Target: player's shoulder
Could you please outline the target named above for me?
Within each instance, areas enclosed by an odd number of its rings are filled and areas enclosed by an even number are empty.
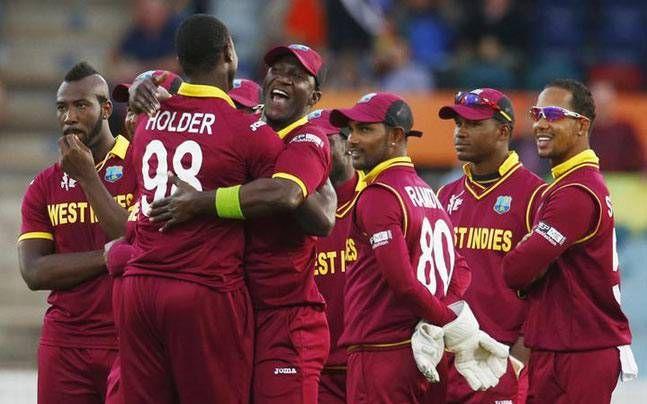
[[[520,178],[530,186],[537,187],[541,186],[546,184],[544,180],[535,173],[524,166],[520,165],[519,169],[516,171],[515,175]]]
[[[54,184],[58,185],[66,181],[66,175],[62,170],[58,163],[55,163],[42,170],[32,178],[30,179],[26,186],[26,193],[42,193]],[[67,177],[67,181],[72,182],[76,182],[71,177]]]
[[[445,184],[439,187],[437,191],[437,194],[440,199],[441,195],[446,195],[450,194],[454,192],[458,189],[462,189],[463,188],[464,180],[464,176],[459,177],[459,178]]]

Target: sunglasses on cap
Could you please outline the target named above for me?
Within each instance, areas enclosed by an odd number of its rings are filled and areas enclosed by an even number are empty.
[[[497,111],[505,118],[510,122],[514,121],[498,104],[490,100],[475,93],[471,92],[458,92],[455,96],[455,104],[463,105],[467,106],[472,107],[484,106],[489,107]]]
[[[542,117],[549,122],[553,122],[561,120],[568,117],[579,119],[584,119],[589,120],[589,118],[585,116],[570,110],[556,106],[548,106],[542,107],[534,106],[529,110],[530,118],[535,122],[539,121]]]

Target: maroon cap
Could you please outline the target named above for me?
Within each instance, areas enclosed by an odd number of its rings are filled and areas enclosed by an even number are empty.
[[[330,121],[334,126],[341,127],[347,127],[350,120],[363,123],[384,123],[393,127],[401,127],[407,136],[422,137],[422,132],[416,130],[412,130],[413,122],[413,115],[410,108],[404,99],[397,95],[390,93],[371,93],[363,96],[352,108],[342,109],[336,109],[331,112]]]
[[[237,103],[248,108],[253,108],[261,103],[261,86],[252,80],[244,79],[235,79],[233,82],[233,86],[227,94]]]
[[[458,115],[465,119],[476,121],[489,119],[494,117],[505,122],[514,122],[514,113],[511,100],[503,93],[495,89],[487,88],[482,88],[456,94],[454,105],[450,105],[444,106],[439,110],[438,114],[441,119],[453,119]]]
[[[317,84],[321,85],[324,79],[324,74],[323,61],[320,55],[313,49],[305,45],[299,44],[292,44],[287,46],[281,46],[273,48],[264,56],[264,60],[267,65],[271,66],[281,57],[285,55],[294,55],[308,72],[314,76]]]
[[[135,82],[150,77],[154,76],[156,77],[166,72],[166,79],[159,85],[167,89],[172,94],[176,94],[183,81],[178,75],[172,72],[163,70],[150,70],[138,75],[133,82]],[[129,95],[128,90],[133,83],[122,83],[115,86],[112,92],[112,98],[117,102],[129,102]]]
[[[335,126],[330,123],[330,118],[331,110],[318,109],[313,111],[307,115],[308,121],[324,131],[327,136],[335,135],[340,133],[340,128]]]

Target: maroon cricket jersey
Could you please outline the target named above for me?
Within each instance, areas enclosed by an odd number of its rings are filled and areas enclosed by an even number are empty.
[[[28,187],[22,205],[22,223],[20,240],[35,239],[46,239],[54,241],[54,254],[75,253],[102,250],[108,240],[80,185],[65,173],[57,162],[38,174]],[[87,348],[116,348],[116,335],[111,303],[112,285],[111,277],[106,272],[71,289],[50,291],[47,301],[50,306],[45,314],[41,337],[42,344],[64,347]],[[97,166],[99,176],[107,190],[121,207],[128,208],[135,202],[137,182],[128,140],[118,135],[113,147],[104,161]]]
[[[354,240],[350,237],[351,219],[351,213],[359,191],[358,184],[362,176],[358,171],[352,178],[335,188],[338,202],[335,225],[330,235],[324,238],[320,238],[317,244],[317,263],[315,267],[315,280],[318,288],[326,303],[326,312],[330,333],[330,353],[326,363],[326,367],[346,366],[346,350],[337,345],[343,329],[343,305],[346,268],[357,260],[357,250]]]
[[[509,287],[527,290],[529,305],[528,315],[524,328],[525,344],[534,349],[557,351],[580,351],[598,349],[630,344],[631,336],[628,321],[620,307],[620,281],[612,205],[608,190],[599,169],[597,156],[590,148],[552,169],[555,180],[541,194],[542,201],[535,218],[532,234],[505,257],[502,264],[505,280]]]
[[[245,267],[248,285],[255,309],[263,309],[308,304],[323,305],[323,300],[317,289],[314,279],[316,256],[315,245],[318,238],[304,234],[293,215],[286,214],[250,221],[248,228],[248,240],[246,246]],[[306,197],[325,183],[328,177],[331,164],[329,141],[323,131],[303,117],[277,133],[285,144],[285,149],[278,157],[273,177],[286,179],[297,183]]]
[[[499,168],[500,178],[486,187],[473,180],[469,164],[464,165],[465,176],[442,187],[438,192],[438,197],[451,219],[455,233],[454,239],[456,248],[467,261],[472,272],[472,284],[463,297],[470,305],[482,329],[498,341],[510,344],[514,343],[518,337],[527,312],[527,301],[519,298],[516,293],[505,284],[500,268],[503,257],[530,231],[534,214],[538,205],[538,192],[545,184],[538,176],[522,166],[516,153],[512,151]]]
[[[183,83],[175,96],[162,104],[160,111],[153,117],[142,116],[138,121],[133,148],[134,164],[137,168],[140,192],[140,213],[137,223],[133,258],[129,263],[124,276],[147,275],[171,278],[198,283],[220,291],[233,291],[244,285],[242,264],[245,238],[243,221],[206,217],[197,217],[164,233],[159,231],[160,224],[151,222],[145,214],[155,200],[168,196],[176,190],[168,181],[167,171],[172,171],[182,180],[200,191],[241,184],[260,177],[269,177],[273,172],[275,159],[283,148],[283,143],[267,125],[235,109],[233,102],[221,89],[212,86]]]
[[[453,242],[453,229],[449,218],[433,191],[416,173],[409,157],[398,157],[379,164],[366,175],[366,188],[361,191],[353,213],[351,234],[358,251],[358,258],[355,264],[347,268],[344,307],[344,328],[340,344],[351,348],[355,345],[397,346],[407,344],[418,321],[422,318],[442,326],[455,317],[441,300],[447,296],[455,266],[465,266],[465,260],[455,253]]]

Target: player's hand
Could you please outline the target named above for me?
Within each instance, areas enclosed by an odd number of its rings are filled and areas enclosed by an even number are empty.
[[[91,150],[84,144],[80,140],[76,134],[63,135],[58,141],[59,149],[59,162],[63,171],[73,178],[81,182],[90,178],[96,176],[96,172],[94,160]]]
[[[440,381],[440,377],[436,367],[442,358],[444,352],[443,329],[421,320],[417,325],[411,339],[411,344],[415,362],[418,368],[429,382],[436,383]]]
[[[178,178],[174,173],[170,172],[168,174],[169,180],[176,186],[176,191],[170,196],[154,202],[148,214],[150,221],[155,222],[165,222],[160,229],[162,232],[191,219],[199,213],[195,208],[197,206],[196,201],[200,196],[200,192],[187,183]]]
[[[448,351],[455,353],[455,369],[463,375],[470,386],[474,390],[485,390],[497,385],[500,377],[506,372],[509,352],[508,346],[501,344],[479,329],[478,323],[467,303],[462,300],[449,306],[457,315],[456,319],[443,327],[445,345]]]
[[[165,72],[157,76],[147,77],[133,83],[129,89],[129,107],[136,113],[145,113],[150,116],[152,116],[160,109],[160,102],[169,99],[171,96],[166,89],[159,85],[165,80],[167,73]]]

